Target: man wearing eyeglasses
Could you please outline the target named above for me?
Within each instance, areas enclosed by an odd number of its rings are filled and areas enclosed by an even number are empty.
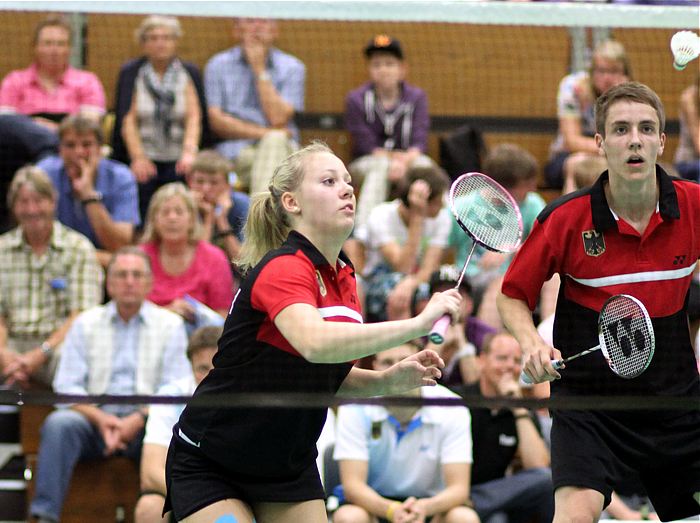
[[[165,385],[181,379],[191,373],[185,353],[187,342],[184,325],[179,316],[145,300],[151,287],[152,277],[149,259],[139,248],[131,246],[117,250],[108,264],[106,282],[111,301],[84,311],[76,319],[66,337],[61,360],[53,384],[56,393],[75,395],[149,395]],[[61,406],[47,417],[41,429],[35,496],[30,506],[31,514],[40,522],[59,521],[62,507],[75,464],[79,461],[120,454],[137,460],[140,455],[147,410],[144,406],[132,404],[74,404]]]

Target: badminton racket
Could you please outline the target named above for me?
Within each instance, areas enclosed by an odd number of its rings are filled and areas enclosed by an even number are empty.
[[[647,369],[652,359],[655,348],[655,338],[652,324],[646,308],[639,300],[629,295],[619,294],[611,297],[606,301],[599,315],[598,324],[599,345],[583,351],[568,358],[550,361],[554,368],[559,369],[566,363],[585,355],[601,350],[611,370],[617,375],[623,378],[629,379],[637,377]],[[523,371],[520,376],[521,381],[526,384],[533,384],[529,376]]]
[[[466,259],[455,288],[459,288],[477,244],[495,252],[510,253],[518,249],[521,243],[523,228],[521,214],[517,203],[508,191],[491,178],[481,173],[471,172],[460,176],[452,183],[448,201],[450,209],[459,226],[465,231],[472,240],[472,247]],[[429,335],[430,341],[436,344],[443,343],[445,333],[450,323],[450,316],[446,314],[435,322]]]

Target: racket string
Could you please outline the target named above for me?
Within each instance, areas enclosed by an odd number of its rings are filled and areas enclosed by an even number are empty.
[[[632,378],[638,376],[648,367],[653,353],[654,341],[653,330],[647,315],[643,309],[633,300],[625,296],[618,296],[607,303],[601,316],[601,347],[612,370],[623,378]]]
[[[513,252],[520,246],[522,232],[522,221],[517,204],[500,186],[496,186],[487,176],[477,175],[464,177],[452,187],[451,194],[452,209],[455,216],[462,226],[480,243],[490,249],[502,252]]]

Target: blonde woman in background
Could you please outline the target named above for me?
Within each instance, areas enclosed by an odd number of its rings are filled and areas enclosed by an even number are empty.
[[[141,248],[150,256],[153,272],[153,286],[148,299],[175,312],[184,318],[190,327],[204,326],[196,321],[201,303],[224,318],[233,298],[234,286],[230,263],[225,253],[219,248],[202,239],[202,227],[192,193],[181,183],[172,183],[162,186],[153,196],[147,214]]]
[[[550,187],[561,188],[564,194],[574,190],[573,176],[576,163],[589,156],[599,154],[594,138],[595,126],[593,110],[596,99],[612,87],[631,80],[632,76],[630,64],[625,50],[622,44],[614,40],[605,40],[596,47],[593,53],[589,70],[577,72],[567,75],[560,83],[557,98],[557,110],[559,122],[558,136],[550,148],[550,159],[544,170],[546,182]]]
[[[681,95],[679,109],[680,129],[679,144],[675,154],[674,163],[677,170],[683,178],[700,181],[700,74],[697,74],[695,82],[684,90]]]

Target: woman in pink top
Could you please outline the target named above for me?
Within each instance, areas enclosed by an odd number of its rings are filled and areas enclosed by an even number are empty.
[[[148,299],[175,312],[192,324],[196,321],[197,301],[205,305],[225,317],[233,299],[234,285],[230,263],[223,250],[201,239],[202,231],[194,201],[188,189],[180,183],[169,183],[158,189],[151,200],[146,217],[142,248],[151,258],[154,281]]]

